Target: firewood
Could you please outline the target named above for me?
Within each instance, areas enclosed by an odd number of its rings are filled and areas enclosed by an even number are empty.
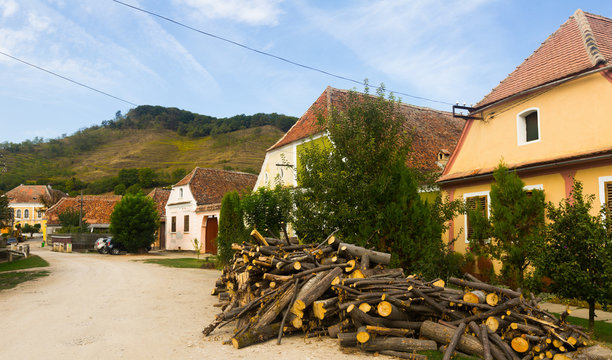
[[[344,333],[338,333],[337,336],[338,337],[340,346],[345,347],[354,347],[358,345],[357,337],[357,333],[355,332],[346,332]]]
[[[463,301],[470,303],[481,304],[485,302],[485,300],[486,296],[484,292],[480,290],[474,290],[476,291],[466,292],[463,297]]]
[[[501,293],[511,298],[516,298],[521,296],[521,293],[513,290],[501,288],[481,282],[466,281],[458,278],[451,277],[449,279],[449,283],[460,286],[467,287],[475,289],[483,290],[489,292]]]
[[[391,258],[391,254],[387,253],[370,250],[355,245],[344,243],[340,243],[338,248],[340,252],[344,252],[348,253],[354,257],[361,257],[365,254],[368,254],[370,262],[373,262],[378,264],[389,265]]]
[[[258,329],[252,329],[232,338],[231,341],[234,348],[239,349],[261,342],[265,341],[275,336],[278,332],[280,327],[280,323],[274,323]]]
[[[389,328],[380,326],[366,325],[366,329],[369,333],[374,334],[388,336],[393,336],[397,337],[404,336],[408,336],[414,334],[414,329]]]
[[[419,329],[421,325],[421,322],[400,321],[392,320],[376,317],[366,314],[354,305],[347,307],[347,313],[352,317],[350,318],[356,319],[364,324],[376,326],[382,326],[391,328],[414,329]]]
[[[338,276],[342,271],[340,268],[333,268],[335,269],[326,272],[322,272],[312,279],[316,279],[311,288],[304,290],[303,287],[293,304],[293,308],[303,310],[312,303],[326,291],[331,285],[332,280]]]
[[[387,301],[380,301],[377,306],[377,313],[381,316],[388,319],[393,320],[407,320],[407,317],[405,313],[401,311],[394,305]]]
[[[528,351],[530,346],[529,345],[529,341],[526,339],[522,337],[514,337],[511,341],[511,346],[513,350],[520,353],[524,353]]]
[[[374,352],[386,350],[390,350],[407,352],[427,350],[436,350],[437,348],[436,342],[432,340],[415,339],[403,337],[387,337],[385,338],[379,337],[374,339],[371,339],[366,343],[362,345],[362,349],[367,351]]]
[[[259,244],[266,246],[270,246],[269,245],[265,238],[255,229],[250,234],[253,239]]]
[[[362,325],[363,326],[358,327],[356,335],[357,341],[362,344],[363,344],[369,341],[370,339],[370,335],[368,331],[367,330],[366,326]]]
[[[329,299],[321,300],[317,300],[313,302],[313,312],[315,316],[316,317],[321,320],[325,319],[325,315],[333,305],[335,307],[338,302],[338,297],[334,297]]]
[[[461,323],[454,332],[452,337],[447,347],[443,357],[443,360],[450,360],[457,345],[460,339],[464,332],[466,325],[465,323]]]
[[[448,344],[454,333],[454,330],[443,325],[427,320],[422,323],[420,330],[420,336],[430,339],[443,344]],[[483,356],[483,349],[481,344],[475,337],[464,334],[459,338],[457,347],[459,350],[472,355]]]
[[[344,328],[348,327],[349,323],[349,319],[345,319],[336,324],[332,325],[327,328],[328,334],[330,337],[334,338],[338,337],[338,336]]]
[[[391,350],[383,350],[379,353],[384,355],[396,357],[404,359],[415,360],[426,360],[429,358],[425,355],[424,355],[413,353],[404,352]]]
[[[488,293],[485,300],[488,305],[492,306],[496,306],[499,302],[499,296],[495,293]]]

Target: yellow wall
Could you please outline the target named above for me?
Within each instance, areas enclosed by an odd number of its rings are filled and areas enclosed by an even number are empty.
[[[25,205],[23,206],[19,205],[13,206],[9,206],[13,209],[13,213],[16,214],[19,209],[21,212],[21,217],[17,218],[15,214],[14,223],[19,222],[22,226],[26,223],[32,225],[38,224],[42,224],[44,214],[44,210],[39,204],[38,206],[34,205]],[[28,218],[24,218],[25,210],[29,210],[29,214]],[[38,211],[42,211],[42,216],[38,218]]]
[[[461,149],[447,173],[452,174],[481,169],[495,168],[502,158],[509,166],[567,156],[612,147],[612,141],[609,135],[612,130],[612,84],[600,74],[594,74],[562,84],[529,99],[523,98],[510,103],[505,103],[490,109],[483,113],[485,121],[474,121]],[[517,115],[529,108],[538,108],[540,119],[540,141],[519,146],[517,131]]]

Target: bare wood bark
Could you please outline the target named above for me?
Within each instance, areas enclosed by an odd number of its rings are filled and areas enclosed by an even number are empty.
[[[443,344],[448,344],[454,334],[454,330],[443,325],[427,320],[422,323],[420,330],[420,336],[430,339]],[[463,334],[460,338],[458,342],[457,348],[461,351],[474,355],[481,356],[483,355],[483,349],[481,344],[474,336]]]
[[[426,355],[411,353],[404,352],[391,350],[383,350],[379,352],[384,355],[397,357],[399,358],[413,360],[427,360],[428,358]]]
[[[397,337],[406,336],[414,334],[414,330],[412,329],[391,328],[385,327],[380,326],[366,325],[366,328],[369,333],[374,334],[388,336],[393,336]]]
[[[461,323],[457,328],[454,333],[447,347],[443,357],[443,360],[450,360],[453,353],[460,339],[464,332],[466,325],[465,323]]]
[[[362,345],[362,349],[372,352],[387,350],[401,351],[406,352],[428,350],[437,350],[437,345],[435,341],[431,340],[425,340],[402,337],[393,337],[381,338],[373,339]]]
[[[288,316],[290,309],[289,305],[285,312],[280,325],[279,330],[277,341],[277,345],[280,345],[283,333],[284,325]],[[299,285],[299,279],[296,279],[292,290],[292,296],[289,303],[293,303],[298,293]],[[284,293],[287,294],[289,293],[289,290]],[[284,307],[288,304],[285,304],[281,307]]]
[[[448,282],[459,286],[482,290],[489,292],[493,292],[500,293],[512,298],[520,297],[521,293],[513,290],[501,288],[485,283],[480,282],[466,281],[458,278],[451,277]]]
[[[234,348],[238,349],[242,348],[258,343],[265,341],[275,336],[278,332],[280,327],[280,323],[275,323],[259,329],[251,329],[239,335],[235,336],[231,339]]]
[[[370,261],[380,264],[387,265],[390,263],[391,258],[391,254],[387,253],[370,250],[352,244],[344,243],[339,243],[339,251],[348,253],[355,257],[361,257],[367,253]]]

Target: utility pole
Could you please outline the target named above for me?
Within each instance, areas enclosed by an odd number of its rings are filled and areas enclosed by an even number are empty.
[[[82,230],[82,226],[83,208],[83,192],[81,189],[80,205],[80,209],[79,226],[79,232],[83,231]]]

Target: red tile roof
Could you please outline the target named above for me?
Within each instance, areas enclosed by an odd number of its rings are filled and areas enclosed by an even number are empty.
[[[412,147],[414,151],[413,158],[407,162],[424,169],[436,169],[437,154],[442,148],[452,152],[456,145],[465,122],[459,119],[453,118],[451,113],[443,111],[401,103],[400,110],[406,118],[405,126],[414,132]],[[342,109],[344,98],[345,100],[349,91],[332,88],[328,86],[326,89],[289,131],[276,143],[268,151],[281,147],[295,141],[307,138],[324,130],[316,119],[319,115],[326,116],[331,106]]]
[[[251,191],[256,182],[257,176],[252,174],[217,169],[196,167],[193,171],[186,176],[174,186],[189,185],[191,191],[196,201],[197,205],[205,205],[220,204],[225,193],[235,190],[239,192],[247,191]]]
[[[10,203],[41,203],[40,198],[41,196],[50,197],[52,193],[59,193],[63,194],[61,191],[52,189],[50,186],[44,185],[24,185],[22,184],[17,187],[9,191],[5,194],[8,198]]]
[[[165,207],[167,203],[171,190],[168,190],[160,188],[154,188],[147,196],[153,199],[156,204],[156,208],[161,218],[165,217]]]
[[[89,225],[104,224],[110,224],[110,216],[113,211],[116,204],[121,200],[122,196],[120,195],[85,195],[82,197],[83,203],[83,210],[84,218]],[[65,197],[63,198],[45,212],[45,216],[48,225],[59,225],[59,215],[68,209],[80,210],[81,202],[81,196],[75,197]]]
[[[541,46],[477,104],[475,108],[480,108],[533,88],[605,65],[609,65],[612,60],[612,20],[598,15],[586,13],[578,9],[561,27],[544,41]]]

